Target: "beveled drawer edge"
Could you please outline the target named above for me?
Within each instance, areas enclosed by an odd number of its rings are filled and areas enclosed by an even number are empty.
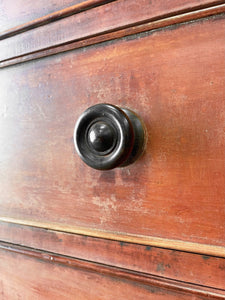
[[[32,29],[54,22],[66,17],[94,8],[101,5],[108,4],[117,0],[86,0],[81,2],[63,9],[59,10],[30,21],[8,29],[0,32],[0,40],[13,36]],[[221,4],[223,4],[223,0],[212,0],[207,3],[201,3],[198,5],[190,6],[185,9],[181,9],[176,11],[174,11],[174,15],[178,14],[206,8]]]
[[[97,34],[84,36],[78,40],[70,41],[66,42],[66,43],[50,45],[49,47],[40,49],[33,51],[29,51],[26,53],[19,55],[0,60],[0,68],[2,68],[13,65],[49,56],[88,46],[95,45],[100,43],[109,41],[141,33],[159,29],[163,29],[167,27],[180,24],[184,24],[188,22],[203,20],[208,17],[221,16],[225,13],[225,4],[220,4],[218,5],[186,13],[179,14],[174,16],[153,21],[121,29],[122,28],[116,28],[107,32],[108,31],[101,32]]]
[[[195,284],[202,285],[218,289],[224,289],[225,275],[224,271],[225,267],[225,258],[216,257],[181,251],[144,245],[130,243],[69,233],[29,226],[4,222],[0,222],[0,241],[40,250],[41,251],[56,253],[61,255],[73,257],[82,260],[86,260],[98,263],[158,276]],[[200,270],[198,266],[202,266]]]
[[[106,231],[102,230],[75,226],[67,225],[56,223],[47,223],[38,221],[28,220],[24,220],[6,217],[0,217],[0,222],[5,222],[10,223],[47,229],[54,231],[69,233],[87,236],[130,243],[169,249],[194,253],[225,258],[225,247],[221,246],[205,244],[198,243],[172,239],[161,238],[152,236],[148,236],[119,232]]]
[[[51,23],[58,20],[73,15],[71,14],[76,14],[86,10],[91,9],[100,5],[106,4],[116,0],[87,0],[82,2],[54,12],[28,22],[9,29],[4,31],[0,32],[0,40],[7,38],[12,36],[32,29],[41,26]]]
[[[50,263],[54,263],[66,266],[72,268],[81,269],[92,272],[98,273],[103,275],[127,280],[139,283],[146,285],[150,285],[156,287],[183,293],[192,294],[202,297],[210,297],[210,299],[225,299],[225,290],[208,287],[184,282],[163,277],[139,272],[121,268],[106,265],[102,264],[79,259],[68,256],[60,255],[56,253],[41,251],[40,250],[22,246],[3,242],[0,242],[0,250],[7,251],[18,254],[24,255],[28,257],[41,260]]]

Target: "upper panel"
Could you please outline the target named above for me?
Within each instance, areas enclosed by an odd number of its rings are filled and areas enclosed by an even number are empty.
[[[195,1],[170,1],[166,4],[163,0],[155,1],[142,0],[138,1],[132,0],[129,1],[125,0],[112,1],[102,0],[89,0],[63,9],[2,32],[0,32],[0,39],[3,40],[0,44],[0,66],[7,64],[9,60],[23,57],[31,53],[40,55],[40,51],[48,51],[53,52],[56,46],[69,45],[75,42],[82,42],[80,46],[85,46],[89,39],[100,37],[100,41],[108,39],[102,37],[106,34],[114,33],[122,30],[132,30],[136,28],[138,32],[145,31],[181,22],[180,18],[182,18],[182,22],[208,16],[225,10],[225,6],[224,1],[211,1],[207,0]],[[150,28],[142,27],[150,22]],[[131,34],[127,32],[121,36]],[[222,3],[222,5],[214,5],[218,3]]]
[[[121,5],[127,8],[131,5],[135,6],[135,1],[120,0],[114,1],[116,0],[51,0],[47,1],[41,0],[37,1],[25,0],[19,0],[15,1],[11,0],[1,0],[0,5],[0,34],[4,31],[33,22],[37,19],[39,19],[49,15],[49,22],[54,21],[55,14],[63,16],[67,11],[71,13],[77,13],[76,6],[79,7],[79,3],[85,9],[89,9],[97,5],[100,5],[111,2],[117,2],[116,5]],[[147,13],[150,9],[156,16],[165,12],[175,12],[178,10],[190,10],[224,2],[221,0],[187,0],[181,1],[177,0],[169,1],[158,1],[154,0],[152,1],[140,0],[138,6],[139,8],[144,7]],[[137,9],[133,11],[133,15],[137,14]]]

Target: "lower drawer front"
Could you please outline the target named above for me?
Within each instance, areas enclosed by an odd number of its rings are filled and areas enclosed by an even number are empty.
[[[25,249],[21,247],[13,247],[8,250],[0,249],[0,292],[1,300],[10,300],[21,299],[25,300],[36,299],[40,300],[45,299],[57,299],[61,300],[76,299],[80,300],[113,299],[133,299],[131,300],[146,299],[162,300],[169,299],[177,300],[184,299],[224,299],[225,295],[219,294],[217,290],[215,293],[206,288],[202,290],[199,287],[164,279],[159,279],[133,272],[127,272],[121,269],[107,267],[103,265],[93,264],[84,261],[80,261],[66,257],[51,255],[47,253],[35,251]]]
[[[2,241],[3,246],[12,244],[25,246],[31,249],[39,249],[39,251],[46,251],[52,253],[57,253],[64,256],[76,258],[83,261],[95,262],[99,264],[113,266],[122,269],[132,270],[138,273],[150,274],[156,277],[169,278],[172,280],[186,282],[201,286],[207,286],[218,290],[225,289],[225,258],[185,252],[177,250],[166,249],[155,247],[97,238],[73,234],[68,233],[12,224],[0,223],[0,241]]]

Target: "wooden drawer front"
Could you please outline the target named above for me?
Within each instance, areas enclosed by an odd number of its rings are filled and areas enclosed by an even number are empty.
[[[67,257],[74,257],[83,261],[87,261],[119,268],[124,270],[136,272],[140,274],[149,275],[156,279],[169,278],[178,284],[178,286],[184,282],[191,283],[199,287],[200,286],[205,290],[207,286],[219,291],[223,288],[225,293],[225,258],[218,257],[161,248],[112,240],[67,233],[28,226],[24,226],[15,224],[0,223],[0,240],[4,241],[3,246],[11,243],[28,247],[30,249],[36,249],[53,253],[57,253]]]
[[[0,194],[1,216],[24,220],[34,220],[45,227],[47,223],[73,228],[87,228],[112,232],[118,232],[137,237],[152,236],[222,246],[224,242],[224,194],[225,190],[224,160],[225,156],[224,133],[225,116],[224,111],[224,58],[224,19],[220,16],[159,30],[109,42],[6,68],[1,71],[0,154],[1,158],[0,179]],[[105,172],[96,171],[86,166],[75,153],[72,136],[75,122],[81,113],[89,106],[102,101],[133,109],[142,117],[147,127],[148,141],[145,153],[139,161],[128,167]]]
[[[224,293],[218,290],[211,290],[207,288],[202,289],[198,286],[187,284],[165,279],[159,279],[143,274],[141,275],[135,272],[129,272],[122,269],[107,267],[103,265],[95,264],[66,257],[59,256],[54,254],[28,250],[21,247],[15,247],[8,250],[0,249],[0,273],[1,277],[0,286],[0,294],[2,300],[26,299],[25,300],[36,299],[40,300],[45,299],[76,299],[80,300],[97,299],[136,299],[151,299],[162,300],[169,299],[173,300],[186,299],[194,299],[198,300],[211,299],[224,299]]]

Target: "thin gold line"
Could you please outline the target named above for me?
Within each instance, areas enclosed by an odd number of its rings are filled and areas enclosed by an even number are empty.
[[[177,250],[201,254],[221,257],[225,257],[225,247],[221,246],[211,245],[172,239],[161,238],[157,237],[133,234],[121,232],[104,231],[104,230],[86,228],[82,227],[67,225],[60,224],[56,223],[48,223],[36,221],[27,220],[23,220],[6,217],[0,217],[0,221],[3,222],[11,223],[20,225],[29,226],[57,231],[76,234],[111,240],[126,242],[137,244],[147,245],[152,246],[163,248],[167,248]]]

